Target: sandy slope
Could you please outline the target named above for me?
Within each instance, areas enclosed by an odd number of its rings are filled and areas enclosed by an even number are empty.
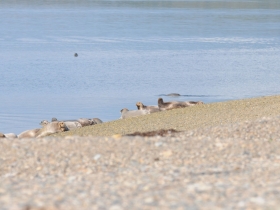
[[[214,126],[258,119],[262,117],[267,117],[280,115],[280,96],[271,96],[267,97],[263,97],[250,99],[229,101],[225,102],[207,104],[203,105],[199,105],[192,107],[160,112],[138,117],[113,121],[101,124],[90,126],[59,134],[59,136],[64,136],[75,135],[86,136],[90,135],[95,136],[111,136],[115,134],[123,134],[121,135],[132,133],[138,131],[142,132],[163,129],[171,129],[171,128],[182,131],[190,130],[207,126]]]

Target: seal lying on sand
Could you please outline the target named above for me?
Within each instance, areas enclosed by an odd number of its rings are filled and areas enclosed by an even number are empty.
[[[132,110],[130,111],[126,108],[123,109],[119,112],[121,112],[121,116],[120,119],[124,119],[132,117],[136,117],[142,115],[150,114],[150,111],[148,110]]]
[[[201,101],[178,101],[179,104],[186,105],[186,107],[191,106],[202,104],[205,104]]]
[[[61,121],[49,122],[46,120],[44,120],[40,123],[42,126],[41,130],[40,128],[28,130],[23,132],[18,135],[18,138],[26,138],[43,137],[52,134],[60,132],[67,131],[68,129],[65,124],[65,123]]]
[[[203,102],[199,101],[198,102],[192,101],[175,101],[167,102],[163,102],[163,100],[164,99],[160,98],[158,100],[158,106],[160,110],[160,111],[176,109],[177,108],[182,108],[196,105],[201,104],[203,104]]]
[[[77,120],[82,126],[82,127],[86,126],[93,125],[93,123],[92,119],[84,118],[80,118]]]
[[[178,108],[181,108],[186,107],[184,105],[180,104],[177,102],[163,102],[163,100],[164,99],[160,98],[158,100],[158,106],[160,111],[170,110]]]
[[[35,129],[27,130],[23,132],[18,135],[18,138],[32,138],[36,137],[37,134],[40,129],[41,128],[39,128]]]
[[[49,122],[46,120],[42,120],[40,123],[41,126],[44,126],[50,123],[51,122]]]
[[[94,126],[94,124],[98,124],[103,123],[99,118],[93,118],[92,120],[93,124]]]
[[[90,120],[85,118],[81,118],[78,120],[68,120],[62,121],[60,122],[64,122],[65,126],[66,126],[67,130],[71,130],[82,127],[84,126],[79,122],[80,119],[82,123],[83,121],[85,125],[86,124],[88,123],[88,124],[91,122],[87,122]],[[44,126],[45,125],[51,123],[46,120],[42,120],[44,121],[41,121],[40,125]],[[52,118],[52,122],[58,122],[57,118]]]
[[[16,134],[12,133],[6,133],[4,134],[6,138],[18,138],[18,136]]]
[[[47,124],[40,129],[39,130],[36,134],[35,137],[39,138],[42,137],[52,134],[56,133],[61,132],[67,131],[67,128],[64,122],[60,121],[54,121],[56,122],[51,122]]]
[[[99,118],[94,118],[90,119],[86,118],[80,118],[77,120],[66,120],[63,122],[79,122],[80,123],[82,127],[92,125],[103,123]],[[76,124],[76,127],[74,125],[74,127],[70,125],[70,123],[69,124],[69,127],[74,128],[81,127],[78,125],[80,124]],[[52,118],[52,122],[53,122],[57,121],[57,118]],[[44,120],[40,122],[43,123],[45,122],[43,121],[49,122],[45,120]]]
[[[98,124],[102,123],[102,121],[98,118],[94,118],[90,119],[86,118],[80,118],[76,121],[80,122],[83,127],[86,126]]]
[[[81,123],[75,120],[69,120],[65,121],[60,121],[63,122],[66,128],[66,130],[72,130],[74,129],[83,127]],[[53,121],[55,122],[50,122],[52,123],[57,122],[59,121]]]
[[[5,133],[7,134],[0,133],[0,138],[18,138],[18,136],[16,134],[12,133]]]
[[[149,110],[151,114],[152,113],[160,111],[158,107],[159,106],[146,106],[142,103],[141,102],[137,102],[136,105],[139,111],[140,110]]]

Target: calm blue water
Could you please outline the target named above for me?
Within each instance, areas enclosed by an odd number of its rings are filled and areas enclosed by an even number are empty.
[[[238,1],[234,0],[220,1],[87,1],[41,1],[12,1],[0,1],[0,132],[6,133],[11,132],[18,134],[25,130],[40,127],[39,122],[44,119],[50,120],[53,116],[59,119],[91,118],[97,117],[104,121],[119,119],[121,108],[136,109],[135,102],[140,101],[148,105],[156,105],[159,95],[176,92],[185,95],[175,99],[162,96],[164,100],[200,100],[206,103],[251,97],[280,94],[280,0]],[[78,53],[78,57],[74,57],[74,53]]]

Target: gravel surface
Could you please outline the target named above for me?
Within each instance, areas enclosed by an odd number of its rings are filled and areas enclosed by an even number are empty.
[[[174,133],[166,137],[133,137],[117,135],[113,137],[96,137],[90,136],[84,137],[72,136],[60,137],[52,136],[40,139],[0,139],[0,209],[18,210],[70,210],[79,209],[83,210],[100,209],[118,210],[127,209],[280,209],[280,134],[279,130],[280,118],[272,107],[277,107],[275,101],[280,101],[278,97],[268,97],[271,103],[264,103],[262,112],[256,112],[257,102],[247,108],[247,103],[239,101],[244,104],[242,111],[251,109],[252,115],[243,115],[238,123],[238,116],[232,116],[236,123],[221,123],[224,119],[223,115],[217,115],[217,124],[201,126],[182,132]],[[216,107],[230,108],[227,102],[208,105]],[[253,116],[258,113],[258,120],[245,121],[248,116]],[[264,119],[263,115],[275,115]],[[263,98],[250,100],[263,101]],[[233,108],[226,112],[233,112]],[[122,133],[118,131],[112,133]]]

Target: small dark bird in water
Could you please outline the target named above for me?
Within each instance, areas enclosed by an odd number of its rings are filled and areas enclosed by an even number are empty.
[[[73,55],[76,57],[78,57],[78,54],[76,53]]]

